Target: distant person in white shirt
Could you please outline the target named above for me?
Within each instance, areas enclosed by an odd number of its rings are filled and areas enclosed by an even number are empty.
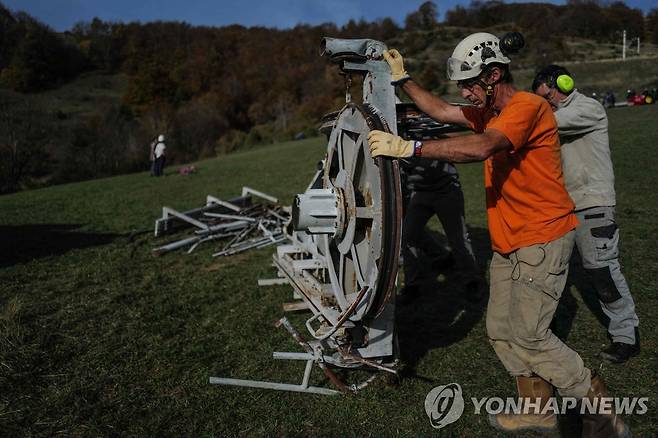
[[[154,176],[162,176],[165,163],[166,159],[166,153],[165,136],[161,134],[158,138],[154,151],[155,160],[154,165]]]

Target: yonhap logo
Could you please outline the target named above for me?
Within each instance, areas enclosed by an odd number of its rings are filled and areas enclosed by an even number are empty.
[[[456,383],[449,384],[436,387],[431,390],[426,397],[425,402],[425,410],[430,420],[430,423],[433,428],[440,429],[458,420],[464,412],[464,402],[460,385]]]

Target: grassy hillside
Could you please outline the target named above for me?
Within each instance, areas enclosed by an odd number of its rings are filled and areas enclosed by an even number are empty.
[[[100,103],[119,103],[127,85],[128,78],[123,74],[112,75],[99,72],[90,72],[81,75],[74,80],[58,88],[39,93],[34,93],[27,95],[36,101],[39,107],[56,116],[66,124],[75,119],[88,116],[96,110]],[[0,96],[16,97],[21,95],[5,89],[0,89]]]
[[[209,375],[300,382],[303,365],[272,361],[271,351],[298,351],[288,334],[271,326],[282,314],[281,303],[290,299],[289,287],[258,288],[255,279],[272,277],[271,247],[220,260],[209,257],[215,248],[209,243],[190,255],[174,253],[154,259],[149,252],[159,241],[147,233],[128,240],[128,232],[151,227],[163,204],[185,209],[202,204],[206,194],[227,198],[238,194],[243,184],[277,195],[286,203],[305,188],[325,147],[321,138],[274,145],[197,163],[199,173],[183,177],[169,167],[166,178],[154,179],[143,173],[0,196],[0,428],[3,436],[153,436],[318,435],[392,435],[415,436],[433,434],[422,405],[430,388],[451,382],[460,382],[467,398],[512,395],[515,389],[485,338],[484,309],[468,308],[451,276],[441,277],[416,306],[399,312],[398,326],[407,375],[398,387],[390,387],[380,380],[355,397],[328,397],[213,386],[207,384]],[[648,414],[627,419],[638,437],[658,435],[658,392],[655,381],[658,328],[658,251],[656,247],[658,204],[655,173],[658,166],[655,126],[658,106],[615,109],[610,112],[613,155],[617,173],[618,212],[623,267],[636,300],[643,335],[642,354],[623,367],[603,363],[596,355],[607,342],[604,330],[574,286],[562,301],[560,327],[568,329],[568,343],[582,354],[587,365],[600,371],[615,395],[650,397]],[[482,266],[489,256],[480,164],[460,166],[466,198],[468,220]],[[497,436],[483,415],[476,416],[468,404],[463,417],[443,431],[450,436]],[[313,383],[327,384],[316,369]],[[292,315],[293,321],[299,328],[303,315]]]
[[[616,59],[621,59],[622,55],[622,44],[621,37],[615,43],[605,43],[589,39],[575,38],[572,37],[565,40],[567,46],[575,55],[578,60]],[[640,56],[658,56],[658,47],[654,44],[642,42],[640,49]],[[635,45],[627,48],[626,53],[627,57],[632,58],[638,56]]]
[[[95,110],[99,103],[111,102],[115,104],[119,102],[127,86],[128,78],[123,74],[112,75],[95,72],[91,72],[82,75],[75,81],[59,88],[42,93],[41,95],[47,108],[61,112],[66,120],[87,115]]]

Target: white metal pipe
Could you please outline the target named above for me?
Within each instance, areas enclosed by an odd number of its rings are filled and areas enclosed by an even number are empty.
[[[162,210],[163,213],[162,218],[167,219],[171,216],[173,216],[184,221],[204,230],[208,230],[208,225],[199,221],[192,217],[184,213],[179,212],[172,208],[164,206]]]
[[[211,384],[216,384],[234,386],[250,387],[252,388],[282,390],[285,391],[311,393],[323,395],[336,395],[340,393],[339,391],[333,390],[326,388],[310,386],[304,388],[303,386],[299,385],[260,381],[224,378],[210,377],[208,382]]]
[[[246,186],[243,186],[242,191],[242,197],[244,197],[248,195],[255,195],[276,204],[277,202],[278,204],[278,199],[272,196]]]
[[[273,351],[273,359],[290,360],[313,360],[314,356],[308,353],[294,352],[281,352]]]
[[[245,216],[226,214],[207,212],[205,212],[204,215],[209,217],[227,219],[231,219],[240,221],[257,222],[257,219]]]
[[[237,212],[241,211],[241,208],[231,203],[222,200],[217,198],[210,195],[208,195],[206,200],[207,206],[213,204],[218,204],[225,207],[229,209]]]
[[[308,389],[308,384],[313,365],[313,360],[308,360],[310,361],[307,361],[303,378],[301,386],[306,389],[307,387]]]
[[[258,286],[263,286],[282,285],[290,283],[287,279],[283,278],[273,278],[271,279],[258,279],[258,283],[257,281]]]
[[[153,249],[152,252],[156,254],[160,254],[180,248],[185,246],[190,245],[200,240],[201,239],[200,235],[184,239]]]

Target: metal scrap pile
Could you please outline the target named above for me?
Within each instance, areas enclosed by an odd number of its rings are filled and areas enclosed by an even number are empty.
[[[214,253],[212,257],[233,255],[252,248],[259,248],[282,243],[287,239],[283,229],[290,219],[290,207],[279,206],[276,198],[244,186],[240,197],[225,201],[208,195],[205,206],[184,212],[180,212],[169,207],[163,207],[162,217],[155,222],[155,237],[177,231],[184,227],[195,227],[194,234],[153,249],[154,255],[161,255],[167,252],[182,248],[188,248],[187,253],[194,251],[201,243],[219,240],[222,244],[218,252]],[[253,203],[253,196],[263,199],[264,203]]]

